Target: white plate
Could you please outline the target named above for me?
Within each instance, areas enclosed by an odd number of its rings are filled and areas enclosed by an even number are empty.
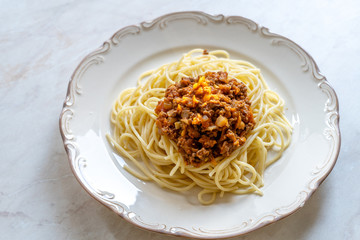
[[[69,84],[68,92],[60,118],[60,128],[64,143],[74,175],[89,194],[131,223],[146,229],[164,233],[199,238],[218,238],[240,235],[283,218],[301,207],[330,172],[335,164],[340,148],[340,141],[338,105],[336,94],[324,77],[320,74],[316,64],[309,54],[289,39],[272,33],[250,20],[235,16],[225,17],[221,15],[214,16],[199,12],[180,12],[163,16],[152,21],[126,27],[118,31],[97,50],[85,57],[75,71]],[[265,185],[262,189],[265,196],[249,195],[238,196],[229,194],[209,206],[203,206],[198,203],[196,193],[181,194],[163,189],[151,182],[140,181],[121,168],[126,162],[111,148],[104,135],[111,131],[109,116],[111,107],[118,94],[125,88],[135,86],[137,77],[143,72],[179,58],[184,53],[194,48],[219,49],[227,50],[233,59],[239,58],[250,61],[260,68],[269,85],[285,99],[287,108],[286,115],[295,124],[291,144],[280,160],[267,169],[265,173]]]

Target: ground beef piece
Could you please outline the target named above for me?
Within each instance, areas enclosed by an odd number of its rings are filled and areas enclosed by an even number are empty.
[[[216,140],[212,139],[208,136],[206,135],[202,135],[200,139],[198,140],[200,144],[202,144],[203,147],[208,149],[213,147],[216,143]]]

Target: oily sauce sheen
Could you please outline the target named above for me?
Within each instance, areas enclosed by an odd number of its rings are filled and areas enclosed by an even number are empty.
[[[245,143],[248,132],[252,130],[255,124],[251,108],[251,104],[247,96],[247,88],[245,84],[234,79],[228,79],[228,72],[206,72],[205,74],[194,78],[182,78],[178,83],[171,85],[166,89],[164,99],[158,102],[155,112],[158,116],[156,122],[161,134],[168,136],[171,140],[175,141],[186,163],[198,167],[205,163],[210,161],[213,165],[217,164],[215,158],[222,156],[229,156],[231,152]]]

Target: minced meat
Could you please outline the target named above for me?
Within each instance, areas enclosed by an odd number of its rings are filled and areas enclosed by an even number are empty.
[[[214,158],[221,156],[229,156],[231,152],[245,143],[248,132],[253,129],[255,123],[251,108],[251,104],[247,96],[247,88],[245,84],[235,79],[228,79],[228,72],[206,72],[205,74],[194,78],[182,78],[179,82],[168,87],[166,90],[164,99],[159,102],[155,110],[157,117],[156,123],[161,133],[177,143],[178,149],[183,156],[186,163],[197,167],[209,161],[215,166],[217,163]]]

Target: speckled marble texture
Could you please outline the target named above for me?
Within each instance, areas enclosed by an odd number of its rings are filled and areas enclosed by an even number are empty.
[[[240,15],[251,19],[270,29],[295,41],[311,54],[337,93],[340,104],[340,123],[342,135],[342,146],[338,161],[333,171],[302,209],[289,217],[271,225],[235,239],[360,239],[360,195],[358,179],[360,168],[358,140],[360,129],[358,121],[360,77],[360,5],[358,1],[180,1],[113,1],[65,1],[2,1],[0,3],[0,156],[0,239],[180,239],[138,229],[125,221],[93,199],[84,191],[71,173],[58,129],[58,120],[70,76],[79,62],[86,54],[95,49],[118,29],[131,24],[137,24],[145,20],[150,20],[169,12],[189,10],[200,10],[211,14]]]

